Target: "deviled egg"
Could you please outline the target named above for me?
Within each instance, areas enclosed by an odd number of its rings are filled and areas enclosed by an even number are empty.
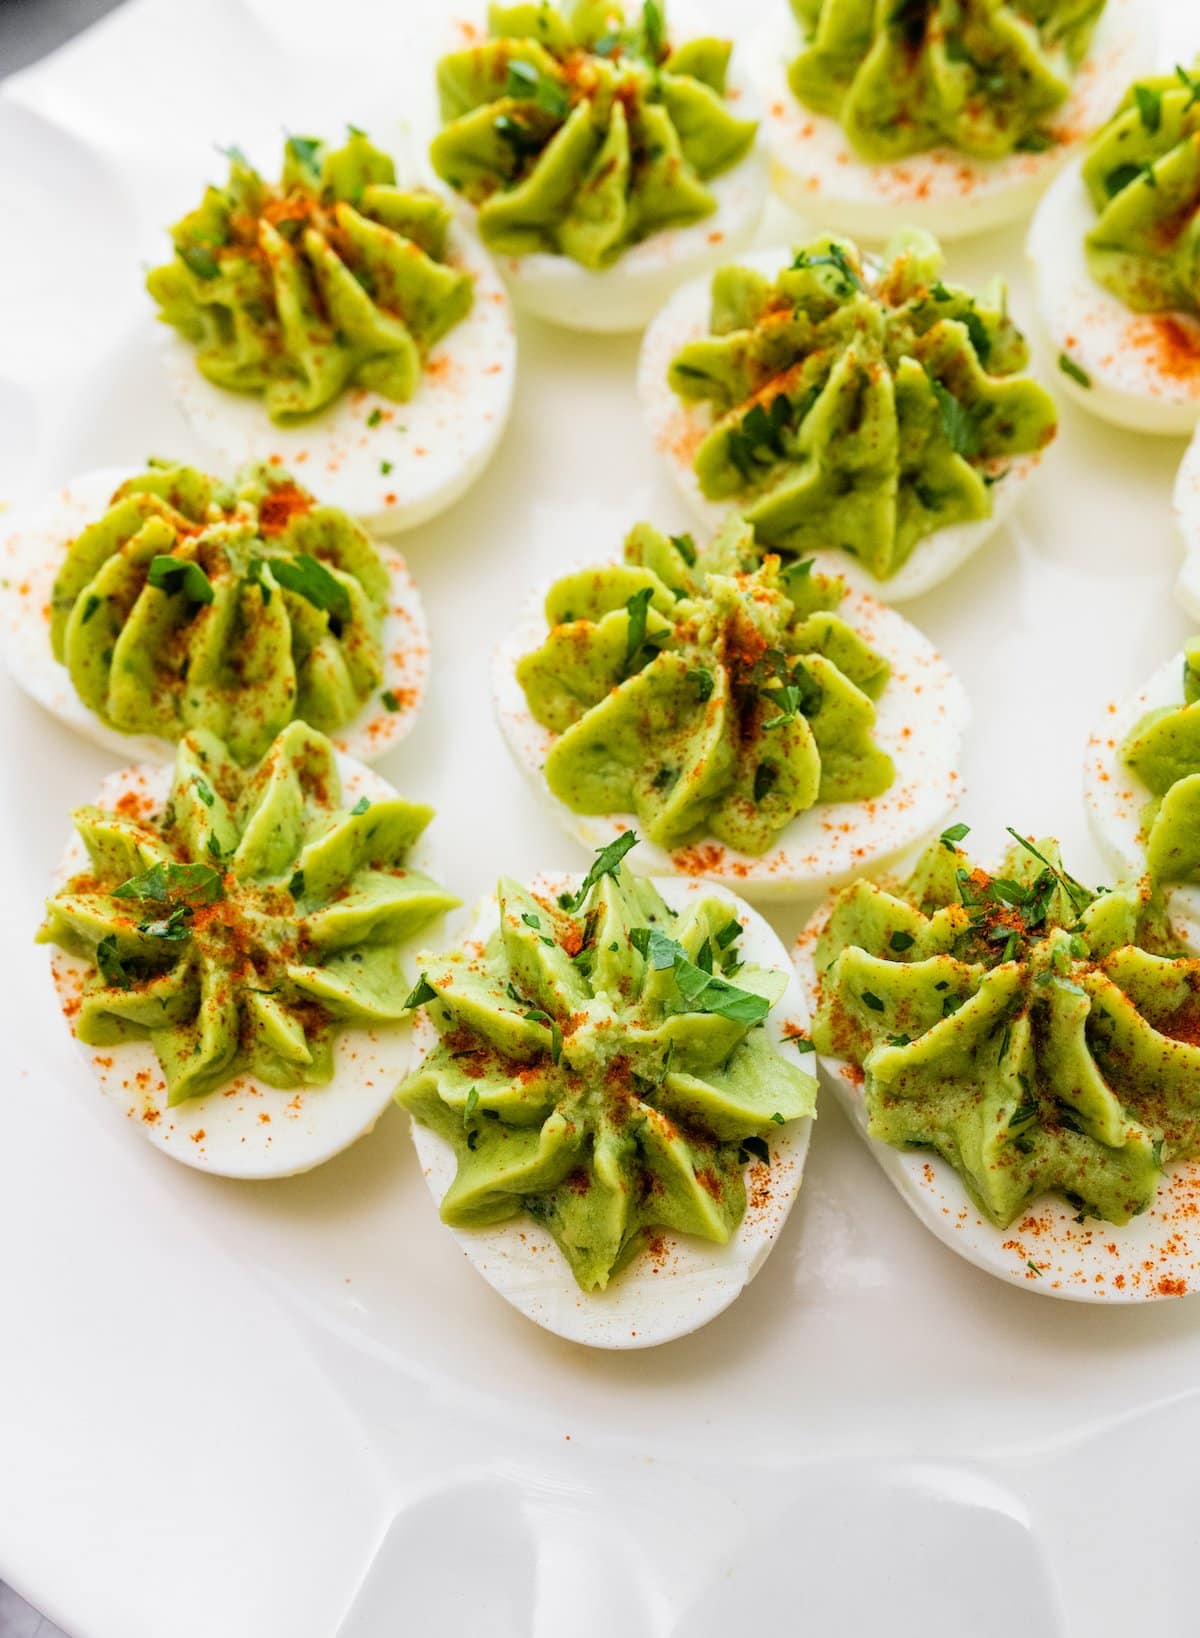
[[[1007,311],[1004,285],[998,280],[979,297],[941,280],[943,261],[937,242],[922,232],[899,233],[881,261],[862,257],[852,242],[826,236],[801,249],[759,251],[679,290],[646,331],[639,365],[638,390],[655,446],[694,514],[710,529],[733,510],[751,522],[761,545],[789,553],[838,548],[849,575],[889,602],[917,596],[946,577],[985,541],[1009,512],[1058,428],[1055,406],[1046,391],[1025,373],[1029,348]]]
[[[307,1170],[346,1147],[375,1124],[412,1059],[406,1004],[413,983],[407,964],[415,939],[458,902],[425,873],[427,854],[421,841],[432,810],[400,799],[393,788],[302,722],[291,723],[252,770],[240,767],[219,739],[203,729],[190,732],[179,744],[174,767],[129,767],[105,779],[95,804],[80,809],[38,940],[54,945],[52,973],[63,1011],[108,1096],[156,1147],[189,1166],[231,1177],[268,1178]]]
[[[332,737],[337,749],[371,761],[409,732],[423,698],[428,665],[428,643],[421,601],[401,554],[371,538],[340,508],[319,503],[279,466],[248,464],[229,484],[190,467],[155,462],[131,477],[110,469],[85,474],[14,526],[3,543],[3,608],[9,668],[23,690],[73,728],[126,756],[172,761],[175,742],[191,727],[215,732],[239,761],[258,760],[285,724],[299,718]]]
[[[332,151],[312,138],[289,137],[279,183],[268,182],[237,149],[229,149],[229,178],[172,228],[174,259],[148,273],[147,285],[167,329],[164,358],[171,389],[196,432],[230,461],[273,460],[302,473],[327,499],[383,533],[413,527],[448,506],[479,476],[501,437],[509,412],[515,376],[515,343],[507,297],[487,254],[436,193],[397,187],[393,162],[353,128],[344,146]]]
[[[1092,891],[1065,872],[1055,842],[1017,836],[996,873],[973,864],[957,846],[967,828],[961,824],[935,842],[903,883],[858,882],[842,890],[803,933],[796,952],[797,971],[813,1012],[812,1036],[821,1070],[886,1175],[926,1227],[959,1254],[993,1275],[1042,1294],[1084,1301],[1128,1302],[1181,1295],[1200,1286],[1200,962],[1165,944],[1147,902],[1136,890]]]
[[[750,528],[734,517],[706,549],[640,523],[626,540],[623,561],[582,568],[555,582],[498,650],[493,663],[493,696],[501,728],[518,765],[572,835],[593,848],[637,830],[648,839],[630,862],[641,871],[723,880],[755,899],[810,897],[935,834],[961,795],[958,760],[969,711],[961,686],[926,638],[896,612],[807,560],[784,567],[774,555],[760,560]]]
[[[750,46],[751,76],[764,106],[763,139],[771,155],[773,183],[785,200],[819,225],[882,240],[903,225],[925,228],[947,239],[982,232],[1026,216],[1063,161],[1107,117],[1128,79],[1150,61],[1152,31],[1137,0],[1109,0],[1085,5],[1059,0],[1030,9],[1009,2],[967,7],[944,0],[866,3],[862,0],[793,0],[790,8],[781,3]]]
[[[1200,208],[1200,76],[1181,67],[1172,74],[1135,81],[1082,160],[1071,164],[1052,186],[1035,216],[1028,242],[1040,309],[1069,392],[1087,409],[1117,425],[1151,433],[1189,433],[1200,418],[1200,283],[1194,255]]]
[[[1089,740],[1085,768],[1085,799],[1095,837],[1120,882],[1146,881],[1163,907],[1171,933],[1200,955],[1200,640],[1193,640],[1155,672],[1143,689],[1123,704],[1110,703],[1103,722]]]
[[[636,839],[631,833],[599,854],[586,876],[539,876],[527,888],[507,879],[477,910],[459,947],[442,957],[422,958],[416,1031],[423,1057],[396,1095],[414,1117],[413,1137],[431,1192],[474,1267],[521,1313],[562,1337],[601,1348],[639,1348],[665,1342],[707,1323],[730,1304],[755,1274],[778,1237],[800,1185],[817,1090],[795,1043],[804,1039],[806,1016],[784,949],[767,923],[729,892],[697,883],[632,876],[621,865]]]
[[[476,223],[517,303],[529,312],[571,328],[608,332],[640,329],[677,285],[750,241],[767,195],[766,161],[755,142],[757,125],[747,88],[730,70],[731,41],[712,38],[674,38],[658,0],[646,0],[635,18],[607,0],[585,0],[568,11],[549,4],[491,6],[487,31],[439,61],[437,81],[443,127],[430,146],[437,175],[476,207]]]

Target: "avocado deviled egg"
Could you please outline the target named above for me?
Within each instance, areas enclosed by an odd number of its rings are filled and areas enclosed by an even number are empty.
[[[424,696],[429,645],[421,601],[401,554],[374,540],[340,508],[320,503],[280,466],[248,464],[228,483],[190,467],[159,461],[128,478],[113,470],[85,474],[13,526],[3,545],[6,587],[1,598],[10,671],[28,694],[70,726],[121,755],[171,761],[176,740],[193,727],[217,734],[240,763],[259,759],[287,723],[298,719],[331,736],[337,749],[371,761],[409,732]]]
[[[131,766],[105,779],[95,803],[80,809],[38,940],[53,945],[52,975],[64,1014],[108,1097],[155,1146],[188,1166],[232,1177],[269,1178],[307,1170],[342,1150],[375,1125],[409,1065],[412,1047],[406,1002],[412,987],[411,950],[458,901],[435,882],[423,836],[432,810],[401,799],[391,786],[302,722],[284,728],[255,767],[243,769],[210,731],[193,729],[180,742],[173,767]]]
[[[515,341],[506,293],[486,253],[437,193],[397,185],[394,162],[354,128],[340,149],[307,137],[288,137],[279,181],[268,181],[237,148],[229,149],[229,178],[172,228],[173,258],[150,272],[146,284],[163,323],[166,370],[172,392],[197,433],[228,461],[273,460],[302,473],[328,500],[384,534],[412,527],[449,506],[482,472],[506,425],[515,377]]]
[[[647,840],[630,862],[647,873],[704,876],[759,900],[811,896],[922,841],[942,824],[960,796],[958,760],[969,711],[962,688],[932,645],[899,614],[805,559],[788,565],[756,551],[750,526],[732,517],[706,548],[641,523],[628,535],[622,561],[583,568],[557,580],[496,652],[492,696],[514,759],[571,834],[595,848],[636,827]]]
[[[658,0],[625,11],[608,0],[581,0],[570,8],[524,3],[490,6],[486,35],[470,29],[470,42],[438,62],[437,83],[443,126],[431,145],[431,161],[438,176],[474,206],[479,236],[493,253],[519,307],[572,329],[613,332],[641,329],[677,285],[750,242],[767,196],[766,162],[755,142],[757,126],[746,86],[731,69],[732,42],[723,38],[675,36],[674,21],[689,14],[686,4],[672,5],[669,20]]]
[[[1028,241],[1040,309],[1068,391],[1084,407],[1107,421],[1138,431],[1174,435],[1189,433],[1200,419],[1200,279],[1196,247],[1200,233],[1200,72],[1179,66],[1172,73],[1135,80],[1080,162],[1072,163],[1056,181],[1037,212]]]
[[[424,958],[414,998],[422,1059],[396,1094],[414,1117],[413,1136],[430,1190],[472,1264],[505,1299],[536,1323],[572,1341],[603,1348],[642,1348],[671,1340],[709,1322],[732,1302],[763,1264],[799,1190],[817,1085],[806,1069],[806,1014],[782,945],[766,922],[731,893],[702,883],[637,877],[622,867],[637,839],[629,833],[599,853],[586,876],[541,876],[525,888],[508,879],[478,908],[460,944],[446,956]]]
[[[821,1072],[906,1204],[941,1241],[986,1272],[1040,1294],[1093,1302],[1136,1302],[1183,1294],[1200,1286],[1200,1238],[1195,1225],[1200,1169],[1200,964],[1167,935],[1144,890],[1088,888],[1064,870],[1056,843],[1017,835],[995,872],[974,864],[958,846],[968,829],[960,823],[934,842],[905,881],[878,883],[861,880],[839,892],[803,933],[796,952],[797,972],[813,1013],[812,1035]]]
[[[639,365],[639,393],[655,447],[691,509],[711,529],[732,510],[747,518],[763,548],[801,554],[835,548],[848,575],[888,602],[917,596],[948,576],[989,537],[1012,508],[1058,429],[1053,399],[1025,371],[1029,354],[1023,335],[1008,313],[1000,280],[979,296],[942,280],[943,258],[935,240],[914,230],[897,235],[881,261],[863,257],[850,241],[825,236],[800,249],[758,252],[678,291],[646,332]]]
[[[750,46],[751,76],[765,108],[763,138],[771,155],[773,183],[788,203],[819,225],[881,241],[901,226],[923,227],[947,239],[987,231],[1027,216],[1062,163],[1107,116],[1128,79],[1150,60],[1147,20],[1137,0],[1048,0],[1031,7],[1003,0],[794,0],[780,4]]]
[[[1090,738],[1085,765],[1085,797],[1095,838],[1120,881],[1146,881],[1164,910],[1172,935],[1200,955],[1200,640],[1194,639],[1156,671],[1144,687],[1127,702],[1110,703],[1103,720]]]

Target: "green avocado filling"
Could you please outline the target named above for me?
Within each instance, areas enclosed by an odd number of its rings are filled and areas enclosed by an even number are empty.
[[[374,1028],[402,1020],[409,985],[399,966],[398,945],[459,901],[404,862],[433,813],[397,798],[359,801],[344,809],[334,749],[326,738],[300,722],[283,730],[256,768],[242,770],[214,735],[199,729],[180,742],[168,802],[160,812],[145,813],[138,801],[119,803],[115,812],[86,806],[72,816],[90,863],[51,899],[38,937],[94,965],[84,980],[74,1026],[77,1039],[95,1047],[148,1038],[163,1070],[170,1106],[212,1092],[243,1072],[281,1088],[318,1085],[332,1078],[334,1035],[343,1024]]]
[[[1083,179],[1098,217],[1085,240],[1088,266],[1094,278],[1134,312],[1200,312],[1200,77],[1179,66],[1174,73],[1134,83],[1114,114],[1095,136],[1083,165]]]
[[[941,281],[942,252],[930,235],[908,229],[891,240],[883,267],[864,261],[852,242],[825,236],[799,251],[774,281],[747,267],[727,265],[713,277],[709,336],[685,344],[669,366],[669,384],[682,399],[710,403],[714,420],[692,458],[700,489],[708,499],[736,503],[764,545],[797,552],[835,545],[850,553],[882,581],[897,573],[923,538],[947,527],[991,515],[991,489],[1013,458],[1039,451],[1052,440],[1058,424],[1053,401],[1041,386],[1023,373],[1030,353],[1023,336],[1006,312],[1004,287],[998,280],[981,299]]]
[[[550,632],[542,646],[519,661],[516,674],[534,718],[557,736],[543,764],[549,790],[575,813],[634,813],[649,839],[668,849],[710,836],[746,854],[762,854],[796,816],[819,802],[854,802],[879,796],[895,778],[891,758],[874,742],[875,701],[887,683],[890,666],[836,610],[847,589],[841,579],[813,572],[810,560],[783,570],[774,556],[760,562],[749,527],[734,516],[702,553],[687,536],[667,538],[647,524],[636,525],[625,543],[623,563],[575,572],[554,583],[544,605]]]
[[[567,15],[545,2],[490,6],[488,41],[442,58],[436,72],[443,128],[430,146],[436,174],[478,207],[478,231],[489,248],[514,257],[540,251],[562,254],[593,270],[608,266],[629,246],[659,231],[703,220],[717,208],[706,182],[742,159],[754,140],[756,123],[735,117],[725,97],[730,41],[701,37],[672,47],[658,0],[645,0],[638,21],[626,25],[621,9],[605,0],[580,0]]]
[[[1182,681],[1182,703],[1149,711],[1135,725],[1119,748],[1120,759],[1151,790],[1152,798],[1141,815],[1147,867],[1156,883],[1200,880],[1200,637],[1185,645]]]
[[[930,1147],[957,1169],[975,1205],[995,1224],[1008,1226],[1034,1197],[1059,1192],[1081,1213],[1121,1224],[1151,1205],[1166,1161],[1200,1154],[1200,961],[1178,956],[1153,927],[1145,905],[1134,893],[1090,891],[1063,871],[1055,842],[1015,840],[996,876],[972,865],[955,845],[967,828],[958,825],[925,853],[907,883],[891,891],[862,880],[838,893],[814,954],[822,982],[812,1037],[818,1049],[861,1067],[870,1135],[898,1147]]]
[[[318,503],[283,471],[268,464],[247,465],[229,486],[192,468],[151,462],[148,470],[119,486],[107,511],[69,542],[51,597],[51,643],[83,703],[115,730],[177,739],[191,728],[217,735],[239,763],[257,760],[284,726],[296,718],[331,733],[356,716],[383,678],[382,625],[389,593],[389,573],[368,536],[344,511]]]
[[[949,146],[977,159],[994,160],[1016,152],[1043,152],[1058,141],[1049,122],[1070,95],[1073,81],[1104,8],[1104,0],[1037,0],[1017,5],[1005,0],[790,0],[806,46],[788,69],[793,94],[810,109],[838,120],[855,151],[866,161],[895,161],[940,146]]]
[[[449,208],[428,190],[398,188],[393,161],[353,128],[345,145],[333,151],[314,138],[288,137],[280,182],[266,181],[236,148],[228,150],[229,178],[223,187],[208,186],[201,205],[173,226],[174,259],[148,273],[147,289],[160,308],[159,317],[196,348],[196,364],[205,377],[222,388],[262,396],[270,419],[282,423],[315,413],[352,385],[403,403],[414,395],[430,350],[472,307],[473,281],[447,259]]]
[[[621,873],[618,862],[636,838],[628,833],[599,855],[580,892],[551,902],[506,879],[498,887],[500,926],[483,948],[471,944],[427,965],[412,1000],[426,1007],[441,1041],[397,1093],[398,1100],[451,1146],[459,1164],[441,1207],[442,1220],[455,1227],[485,1227],[527,1213],[552,1234],[583,1291],[601,1290],[661,1230],[725,1244],[746,1212],[744,1164],[769,1158],[768,1140],[783,1124],[814,1113],[816,1082],[778,1052],[761,1026],[788,983],[784,972],[741,962],[741,925],[726,900],[699,898],[676,916],[648,880]]]

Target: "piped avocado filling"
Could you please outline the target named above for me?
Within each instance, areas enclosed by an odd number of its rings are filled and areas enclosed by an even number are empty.
[[[113,729],[177,739],[191,728],[214,733],[240,763],[256,760],[293,718],[331,734],[358,714],[383,679],[382,626],[389,595],[389,574],[370,538],[347,513],[317,502],[281,469],[265,464],[246,466],[229,486],[192,468],[155,463],[117,488],[108,510],[69,543],[51,597],[51,644],[83,703]]]
[[[236,148],[228,150],[229,178],[223,187],[208,186],[201,204],[172,227],[175,258],[147,275],[147,289],[160,308],[159,317],[195,347],[197,368],[218,387],[262,396],[270,419],[282,423],[315,413],[352,385],[401,403],[410,399],[419,385],[428,351],[468,313],[473,297],[472,279],[447,259],[449,208],[428,190],[399,188],[392,160],[353,128],[345,145],[333,151],[312,137],[288,137],[280,181],[266,181]]]
[[[739,161],[754,142],[756,123],[736,117],[725,95],[731,42],[707,37],[672,45],[658,0],[645,0],[638,20],[627,23],[620,7],[597,0],[581,0],[567,14],[548,4],[491,5],[487,42],[443,57],[436,70],[443,128],[431,145],[431,160],[438,175],[478,207],[478,230],[489,248],[514,256],[540,251],[562,254],[593,270],[610,265],[630,246],[657,232],[702,220],[718,208],[707,182]]]
[[[713,424],[694,452],[693,467],[705,498],[737,504],[764,545],[795,553],[837,545],[883,581],[898,572],[922,540],[942,529],[991,516],[993,488],[1014,458],[1040,451],[1054,438],[1058,420],[1050,395],[1026,374],[1029,346],[1007,313],[1004,285],[998,280],[981,298],[942,282],[943,253],[930,235],[909,230],[894,237],[880,266],[863,260],[851,241],[825,237],[800,250],[774,281],[747,267],[725,266],[713,278],[709,336],[685,344],[669,366],[669,385],[682,399],[711,405]]]
[[[671,849],[709,835],[744,853],[762,854],[794,818],[819,802],[853,802],[879,796],[895,778],[892,760],[874,741],[875,702],[887,683],[890,666],[836,610],[847,590],[840,578],[814,572],[810,560],[782,569],[776,557],[759,560],[750,528],[734,517],[704,551],[687,536],[666,537],[646,524],[637,525],[626,540],[623,563],[575,572],[554,583],[544,605],[550,632],[541,648],[521,658],[516,672],[533,717],[557,736],[544,763],[550,791],[576,813],[634,813],[650,840]]]
[[[892,162],[942,145],[981,160],[996,160],[1014,152],[1041,152],[1057,144],[1052,118],[1066,101],[1104,7],[1104,0],[1044,0],[1018,5],[1005,0],[790,0],[806,46],[789,68],[789,83],[797,99],[812,110],[838,120],[856,153],[867,161]]]
[[[1094,278],[1134,312],[1200,311],[1200,75],[1178,66],[1173,74],[1148,78],[1132,85],[1113,116],[1094,137],[1083,166],[1083,178],[1098,218],[1086,237],[1087,264]]]
[[[1136,723],[1119,748],[1120,759],[1153,793],[1141,816],[1147,867],[1155,881],[1166,883],[1200,880],[1200,639],[1194,639],[1185,647],[1180,704],[1149,711]]]
[[[89,963],[73,1022],[77,1039],[95,1047],[149,1039],[165,1077],[170,1106],[212,1092],[244,1072],[280,1088],[320,1085],[332,1079],[334,1037],[345,1024],[373,1028],[402,1020],[410,982],[401,971],[397,945],[459,901],[405,862],[433,811],[394,797],[343,806],[336,759],[327,738],[296,722],[284,730],[255,769],[241,770],[217,738],[200,729],[180,743],[167,804],[155,813],[133,798],[110,810],[84,806],[72,816],[90,863],[50,899],[38,937]]]
[[[761,1025],[787,985],[784,972],[742,962],[742,925],[726,900],[698,899],[676,916],[648,880],[620,871],[620,859],[636,839],[629,833],[600,854],[579,893],[550,900],[503,879],[498,886],[500,925],[484,946],[471,944],[427,965],[412,999],[436,1025],[440,1043],[397,1093],[399,1101],[454,1148],[458,1171],[440,1206],[443,1220],[454,1227],[484,1227],[527,1214],[552,1234],[583,1291],[600,1290],[663,1230],[727,1244],[746,1213],[745,1163],[769,1159],[769,1140],[784,1124],[814,1113],[816,1082],[778,1052]]]
[[[996,876],[975,865],[955,846],[967,829],[958,825],[925,853],[908,882],[892,891],[862,880],[838,893],[814,952],[821,991],[812,1034],[818,1050],[861,1067],[870,1135],[897,1147],[931,1147],[956,1168],[978,1209],[1003,1228],[1042,1193],[1060,1193],[1080,1214],[1122,1224],[1151,1205],[1166,1162],[1200,1154],[1200,962],[1175,953],[1135,893],[1090,891],[1063,870],[1055,842],[1016,839]]]

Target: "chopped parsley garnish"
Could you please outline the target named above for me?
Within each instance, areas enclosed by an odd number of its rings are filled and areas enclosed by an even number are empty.
[[[750,1156],[758,1160],[770,1164],[769,1148],[765,1139],[752,1135],[741,1140],[739,1155],[739,1163],[743,1165]]]
[[[936,377],[929,375],[930,384],[937,402],[943,431],[954,452],[967,460],[981,453],[983,442],[982,428],[979,416],[955,397]]]
[[[525,1013],[526,1021],[544,1025],[549,1029],[551,1036],[551,1060],[556,1065],[560,1062],[563,1040],[560,1027],[555,1020],[542,1010],[535,1009]]]
[[[86,625],[100,607],[104,599],[97,595],[91,593],[85,601],[81,617],[81,625]]]
[[[304,896],[306,883],[303,870],[296,870],[288,882],[288,890],[293,899],[298,900]]]
[[[108,934],[98,942],[95,953],[97,967],[106,985],[127,990],[132,982],[120,955],[116,934]]]
[[[912,948],[915,942],[914,935],[898,929],[889,936],[889,947],[893,952],[902,953]]]
[[[739,988],[688,957],[682,946],[675,940],[656,929],[642,927],[631,930],[631,942],[656,970],[672,969],[679,992],[689,1010],[711,1014],[751,1026],[761,1023],[771,1008],[766,998]]]
[[[992,350],[992,340],[986,325],[978,313],[974,308],[969,308],[961,316],[961,321],[968,331],[972,345],[982,366],[986,367]]]
[[[267,567],[266,560],[256,557],[251,559],[246,576],[250,582],[258,586],[260,592],[263,605],[269,604],[272,593],[272,588],[263,577]]]
[[[1060,352],[1057,362],[1059,370],[1085,389],[1092,386],[1090,375],[1065,352]]]
[[[214,596],[213,586],[203,568],[193,560],[162,554],[152,558],[147,573],[148,585],[169,594],[181,593],[192,603],[206,605],[212,603]]]
[[[970,828],[967,824],[959,822],[943,831],[939,838],[941,845],[951,851],[955,850],[958,844],[969,834]]]
[[[1056,145],[1056,139],[1052,134],[1041,130],[1034,129],[1022,134],[1015,144],[1016,151],[1036,154],[1048,151]]]
[[[201,803],[207,808],[211,808],[215,800],[215,795],[209,783],[201,775],[195,774],[192,780],[192,784]]]
[[[627,601],[628,626],[623,674],[627,677],[634,668],[634,663],[646,641],[647,612],[653,593],[653,588],[648,586],[639,589]]]
[[[383,411],[378,407],[374,407],[368,416],[366,423],[369,428],[374,428],[381,424],[383,417]]]
[[[358,816],[366,812],[371,806],[370,799],[362,795],[350,810],[351,816]]]
[[[203,863],[176,864],[161,861],[113,888],[112,897],[164,904],[176,897],[207,903],[215,902],[224,896],[223,878],[220,872]]]
[[[779,776],[779,769],[775,764],[768,762],[760,762],[755,771],[753,786],[753,799],[755,803],[761,803],[766,796],[772,791],[778,782]]]
[[[404,1003],[404,1010],[410,1010],[423,1005],[436,998],[437,992],[428,982],[426,974],[422,973],[413,989]]]
[[[638,840],[636,832],[629,830],[618,836],[615,840],[599,850],[578,891],[565,908],[575,910],[581,907],[593,886],[605,875],[618,876],[622,861]]]
[[[382,475],[387,476],[393,471],[393,463],[388,460],[381,460],[380,465],[380,471]]]
[[[1162,93],[1149,86],[1142,84],[1135,84],[1133,88],[1134,97],[1142,125],[1148,133],[1153,134],[1160,130],[1162,119]]]
[[[313,180],[319,180],[320,172],[318,162],[322,145],[318,139],[296,136],[288,136],[286,146],[289,155],[295,159]]]
[[[657,64],[666,54],[666,32],[663,12],[656,0],[644,0],[641,23],[641,29],[645,55],[652,64]]]
[[[181,260],[195,276],[205,281],[213,280],[220,275],[220,265],[214,253],[215,246],[202,242],[192,242],[177,246],[177,252]]]
[[[401,707],[400,701],[392,689],[384,689],[381,694],[381,700],[387,710],[394,713],[399,711]]]
[[[713,695],[715,684],[712,673],[703,667],[691,667],[686,674],[686,680],[695,687],[700,702],[705,702]]]
[[[846,299],[857,291],[865,292],[867,287],[860,274],[850,261],[840,245],[832,244],[827,252],[813,256],[802,250],[795,257],[792,264],[792,270],[817,268],[823,266],[832,266],[840,277],[837,293]]]
[[[689,533],[678,535],[673,535],[669,537],[672,544],[689,567],[693,567],[697,560],[697,550],[693,536]]]
[[[293,558],[271,559],[271,570],[276,581],[285,588],[300,596],[320,610],[343,622],[348,622],[351,617],[351,605],[348,590],[325,565],[311,555],[302,553]]]
[[[1054,865],[1031,843],[1011,827],[1005,827],[1008,834],[1025,850],[1041,863],[1051,874],[1065,893],[1077,917],[1081,915],[1095,899],[1095,895],[1067,873]]]
[[[871,1010],[877,1012],[881,1012],[885,1011],[885,1004],[883,1000],[872,992],[866,991],[861,994],[861,999],[866,1006]]]
[[[561,87],[541,73],[534,65],[522,60],[513,60],[509,62],[505,94],[507,98],[521,100],[532,100],[539,109],[558,119],[564,119],[570,111],[569,98]]]
[[[1181,66],[1176,64],[1175,73],[1183,87],[1189,91],[1189,99],[1182,112],[1186,115],[1196,103],[1200,101],[1200,76],[1194,76]]]

